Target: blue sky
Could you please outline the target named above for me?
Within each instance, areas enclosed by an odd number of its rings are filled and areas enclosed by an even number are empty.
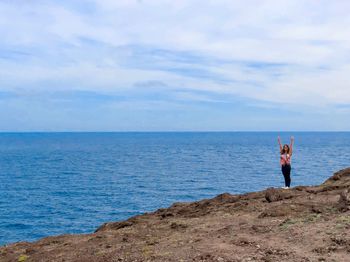
[[[153,0],[92,0],[82,1],[0,0],[0,131],[229,131],[350,130],[350,32],[349,1],[274,1],[252,0],[245,1]]]

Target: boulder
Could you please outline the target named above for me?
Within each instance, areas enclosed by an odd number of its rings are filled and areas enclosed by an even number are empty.
[[[350,210],[350,193],[349,189],[346,189],[342,191],[339,196],[338,207],[339,210],[343,212]]]

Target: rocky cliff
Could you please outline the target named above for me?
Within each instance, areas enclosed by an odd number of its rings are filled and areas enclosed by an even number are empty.
[[[149,261],[299,261],[350,261],[350,167],[336,173],[322,184],[318,186],[299,186],[288,190],[271,188],[260,192],[254,192],[240,195],[222,194],[214,198],[190,203],[175,203],[168,208],[133,217],[125,221],[105,223],[93,233],[81,235],[63,235],[44,238],[33,243],[20,242],[0,247],[0,261]]]

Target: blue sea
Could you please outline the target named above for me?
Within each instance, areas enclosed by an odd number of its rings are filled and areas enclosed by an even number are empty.
[[[46,236],[68,233],[92,233],[98,226],[107,221],[115,221],[170,205],[174,202],[183,201],[192,201],[213,197],[220,193],[227,192],[234,194],[260,190],[270,187],[283,187],[283,178],[280,170],[277,133],[273,132],[127,132],[123,133],[0,133],[0,245],[18,241],[33,241]],[[305,132],[287,133],[279,133],[283,142],[288,143],[291,135],[295,136],[295,143],[292,164],[292,186],[320,184],[337,170],[350,166],[350,132]]]

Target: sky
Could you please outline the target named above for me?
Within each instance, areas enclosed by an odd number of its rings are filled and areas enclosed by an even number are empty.
[[[6,132],[11,131],[350,131],[350,1],[269,0],[210,0],[206,1],[196,0],[55,0],[0,0],[0,131]]]

